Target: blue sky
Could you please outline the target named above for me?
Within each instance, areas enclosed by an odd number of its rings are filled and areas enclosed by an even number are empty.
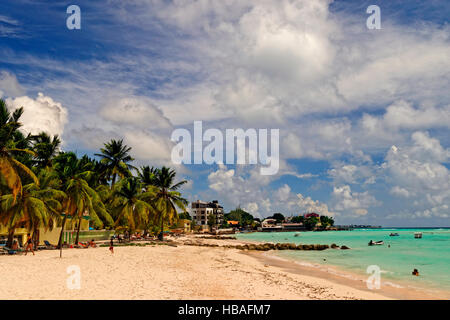
[[[62,135],[65,149],[93,155],[106,140],[122,137],[132,148],[137,164],[168,165],[176,167],[181,177],[191,181],[184,192],[189,199],[220,200],[228,211],[239,205],[260,218],[279,211],[288,215],[312,211],[335,216],[337,223],[381,224],[387,226],[450,226],[450,145],[449,140],[450,106],[448,89],[450,76],[450,29],[448,23],[450,8],[448,1],[295,1],[271,0],[257,1],[161,1],[18,1],[0,2],[0,94],[12,108],[25,106],[24,129],[30,132],[41,130]],[[258,166],[174,165],[171,160],[171,134],[175,128],[191,128],[199,119],[205,128],[280,129],[280,170],[276,176],[260,176]],[[377,4],[381,11],[381,30],[366,29],[366,7]],[[81,9],[81,30],[68,30],[66,7],[76,3]]]

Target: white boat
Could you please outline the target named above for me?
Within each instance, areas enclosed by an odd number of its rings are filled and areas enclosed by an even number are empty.
[[[369,246],[378,245],[384,245],[384,241],[375,241],[375,242],[371,240],[368,244]]]
[[[422,232],[417,232],[415,233],[414,234],[414,238],[419,239],[423,238],[422,237]]]

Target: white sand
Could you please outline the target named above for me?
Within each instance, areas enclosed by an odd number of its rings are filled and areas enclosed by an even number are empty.
[[[355,288],[319,278],[286,271],[281,267],[267,265],[262,261],[235,249],[183,246],[174,247],[162,245],[151,247],[114,247],[115,253],[111,254],[107,247],[84,249],[68,249],[63,251],[63,258],[59,259],[59,250],[38,251],[35,256],[29,254],[25,256],[0,256],[0,299],[386,299],[384,295]],[[72,265],[79,266],[81,271],[81,289],[68,289],[67,284],[68,275],[67,268]]]

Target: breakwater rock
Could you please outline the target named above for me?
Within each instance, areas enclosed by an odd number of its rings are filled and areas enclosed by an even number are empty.
[[[230,236],[197,236],[196,238],[206,239],[221,240],[236,240],[236,237]]]
[[[339,247],[335,244],[330,245],[316,244],[306,244],[284,243],[268,243],[254,244],[232,245],[226,245],[220,246],[217,244],[213,244],[203,243],[198,241],[196,242],[185,242],[184,245],[198,246],[211,247],[215,247],[232,248],[240,250],[264,251],[275,250],[303,250],[307,251],[314,250],[325,250],[330,248],[339,249]],[[341,249],[351,249],[346,246],[341,246]]]

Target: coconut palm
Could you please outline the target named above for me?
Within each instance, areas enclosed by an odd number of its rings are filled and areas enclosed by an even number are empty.
[[[123,144],[123,140],[115,140],[113,139],[109,142],[104,144],[104,148],[100,149],[101,153],[94,155],[101,157],[101,162],[105,167],[105,171],[106,175],[111,181],[111,189],[116,182],[117,175],[122,178],[131,176],[130,169],[137,169],[129,163],[135,160],[128,154],[131,148]]]
[[[131,177],[121,180],[119,188],[115,194],[115,198],[113,202],[113,209],[115,221],[115,226],[117,227],[121,225],[127,225],[130,230],[133,231],[138,227],[145,226],[154,213],[154,208],[148,200],[154,198],[155,194],[151,191],[143,191],[142,185],[136,177]]]
[[[58,245],[61,246],[64,227],[68,216],[76,218],[78,222],[77,234],[75,242],[78,244],[81,220],[85,214],[89,214],[95,226],[100,227],[103,225],[102,219],[112,224],[113,220],[107,211],[99,196],[94,189],[90,187],[87,181],[93,174],[89,169],[89,164],[77,158],[75,154],[71,152],[61,154],[54,158],[54,168],[62,182],[62,189],[67,196],[63,203],[64,216]]]
[[[153,167],[147,166],[143,166],[138,170],[137,175],[140,181],[144,186],[144,187],[151,186],[155,184],[155,180],[158,169]]]
[[[161,227],[161,235],[163,235],[164,222],[166,221],[170,224],[174,222],[178,218],[177,209],[178,208],[186,212],[186,208],[188,201],[182,197],[180,192],[176,191],[188,181],[184,180],[176,183],[174,182],[176,174],[175,170],[163,166],[162,168],[157,170],[153,183],[154,187],[149,187],[150,190],[155,193],[154,204],[157,215],[157,219],[160,223]]]
[[[13,241],[14,231],[20,225],[22,225],[33,233],[41,227],[48,229],[52,229],[54,225],[55,220],[57,220],[62,207],[61,202],[65,197],[64,192],[54,189],[53,190],[50,180],[44,182],[45,189],[41,187],[37,184],[33,183],[25,185],[22,192],[15,198],[13,194],[7,194],[0,197],[1,209],[3,213],[0,217],[0,223],[4,225],[8,228],[8,235],[7,246],[11,246]],[[52,179],[42,174],[42,179]]]
[[[11,191],[12,197],[15,200],[17,196],[21,194],[22,190],[22,182],[20,176],[21,173],[29,176],[36,184],[40,184],[34,173],[26,166],[14,158],[15,153],[27,153],[35,156],[34,152],[27,149],[21,149],[17,147],[18,142],[14,138],[17,134],[18,130],[21,126],[19,120],[23,112],[23,108],[16,109],[12,114],[8,110],[4,100],[0,99],[0,184],[4,184]]]
[[[36,166],[40,168],[51,167],[52,165],[52,158],[59,154],[61,141],[57,134],[53,138],[45,132],[42,132],[37,135],[31,137],[33,144],[33,149],[36,154],[35,159]]]

